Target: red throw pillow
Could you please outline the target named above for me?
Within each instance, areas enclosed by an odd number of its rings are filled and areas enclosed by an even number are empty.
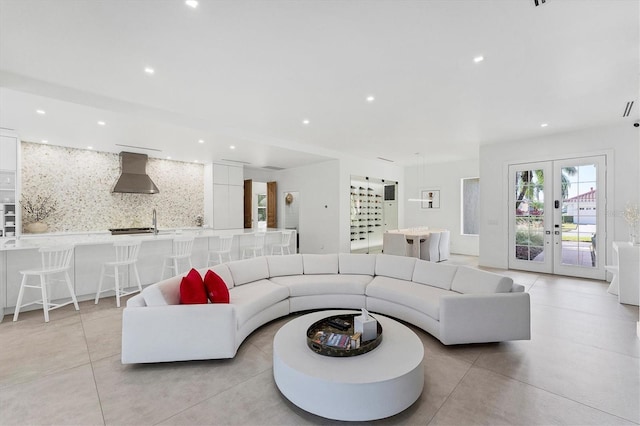
[[[208,298],[212,303],[224,303],[228,304],[230,300],[229,292],[227,287],[223,279],[219,275],[209,269],[205,275],[204,282]]]
[[[189,273],[182,280],[180,286],[180,304],[205,304],[208,302],[207,295],[202,278],[196,269],[191,269]]]

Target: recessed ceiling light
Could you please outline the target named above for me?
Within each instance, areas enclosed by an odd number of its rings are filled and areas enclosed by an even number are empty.
[[[170,160],[172,157],[171,156],[167,156],[166,159]]]
[[[153,73],[154,75],[155,71],[153,68],[149,67],[145,67],[144,71],[148,74],[152,75]]]
[[[478,56],[474,57],[473,61],[476,63],[482,62],[484,59],[484,57],[482,56]]]
[[[48,140],[43,140],[41,141],[43,144],[47,144],[48,142]]]
[[[186,0],[185,3],[186,5],[191,7],[195,9],[198,5],[198,1],[194,0]]]
[[[192,161],[195,163],[196,163],[200,162],[197,160]]]
[[[375,101],[375,97],[372,95],[370,95],[366,97],[366,101],[370,103],[373,103],[371,102]]]
[[[229,148],[229,149],[234,150],[236,147],[234,145],[230,145]]]
[[[305,119],[301,122],[305,125],[306,125],[310,124],[310,120],[306,119]]]
[[[199,144],[204,144],[204,140],[200,139],[198,141]]]
[[[93,150],[93,147],[91,146],[87,146],[87,149],[92,150]]]
[[[39,109],[35,111],[37,112],[37,113],[41,115],[45,115],[47,113],[43,110]]]
[[[106,124],[106,122],[102,121],[98,121],[97,124],[101,126],[105,126]]]
[[[548,126],[548,123],[543,123],[539,126],[543,128]]]

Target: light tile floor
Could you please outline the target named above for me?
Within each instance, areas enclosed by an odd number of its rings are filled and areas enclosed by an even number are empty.
[[[73,424],[143,425],[150,424],[200,425],[206,424],[285,425],[338,423],[306,413],[289,403],[278,391],[272,377],[272,340],[276,330],[293,317],[282,318],[260,328],[245,341],[234,359],[125,366],[120,363],[121,309],[115,308],[115,298],[105,298],[97,305],[83,301],[79,313],[68,307],[52,312],[50,324],[44,324],[41,311],[21,313],[19,322],[13,323],[9,315],[0,326],[0,425]],[[605,292],[609,284],[603,282],[514,271],[497,271],[512,277],[530,291],[532,303],[532,341],[445,347],[424,331],[412,327],[424,343],[425,387],[420,399],[406,411],[375,423],[432,425],[513,424],[539,425],[560,424],[580,425],[637,424],[640,420],[640,341],[635,335],[638,307],[618,304],[616,297]],[[454,255],[449,263],[476,266],[478,258]]]

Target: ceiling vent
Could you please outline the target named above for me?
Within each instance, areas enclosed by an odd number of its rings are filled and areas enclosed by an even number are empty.
[[[382,157],[377,157],[377,159],[388,162],[392,162],[392,163],[396,161]]]
[[[236,163],[241,164],[250,165],[251,163],[243,161],[238,160],[224,159],[219,160],[222,161]]]
[[[627,102],[623,115],[623,117],[627,117],[629,116],[634,103],[634,101],[629,101],[631,102]]]
[[[262,168],[270,170],[279,171],[284,170],[285,168],[273,166],[265,166]]]

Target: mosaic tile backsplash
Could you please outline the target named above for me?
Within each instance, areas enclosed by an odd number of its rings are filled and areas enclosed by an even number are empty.
[[[160,190],[160,194],[115,194],[110,192],[120,174],[120,159],[118,154],[68,148],[26,142],[22,142],[22,197],[51,196],[57,203],[57,210],[44,221],[49,227],[48,232],[103,231],[112,228],[141,227],[151,226],[152,208],[157,210],[159,228],[196,227],[196,217],[204,215],[203,165],[149,158],[146,169],[148,174]],[[23,224],[29,223],[23,211]]]

